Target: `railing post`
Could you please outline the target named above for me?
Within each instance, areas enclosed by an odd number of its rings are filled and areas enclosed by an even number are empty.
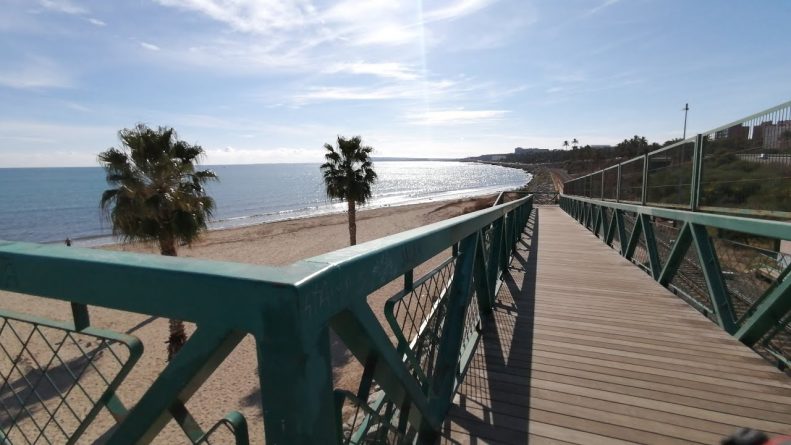
[[[456,264],[454,275],[449,292],[447,306],[447,312],[440,339],[434,376],[430,387],[431,391],[430,408],[433,414],[440,419],[444,417],[451,404],[451,396],[457,380],[460,376],[458,363],[461,346],[467,307],[469,303],[472,287],[478,233],[476,232],[462,240],[460,244],[460,254]],[[425,436],[425,431],[419,441],[425,444],[429,442]]]
[[[616,202],[620,202],[621,184],[621,163],[619,163],[617,167],[617,181],[616,198]]]
[[[787,276],[787,268],[785,279],[778,285],[769,289],[767,295],[761,299],[752,315],[743,322],[741,326],[734,335],[738,339],[749,346],[752,346],[762,338],[770,329],[774,328],[791,309],[791,276]]]
[[[734,319],[731,305],[728,296],[727,290],[724,283],[721,268],[716,253],[715,249],[705,227],[697,224],[690,224],[691,233],[698,252],[700,263],[709,292],[712,304],[718,323],[724,330],[730,334],[736,333],[737,328]]]
[[[695,139],[693,157],[692,173],[690,197],[690,209],[693,211],[697,211],[699,207],[703,159],[703,134],[698,134]]]
[[[643,159],[644,163],[643,168],[642,195],[641,202],[644,207],[647,201],[648,176],[648,154],[644,154]]]
[[[604,200],[604,188],[605,180],[604,182],[605,176],[604,170],[602,170],[601,173],[601,181],[600,196],[600,200]]]
[[[496,294],[497,281],[499,280],[501,270],[499,266],[502,248],[503,228],[504,223],[503,218],[498,218],[493,224],[490,236],[490,248],[489,257],[487,260],[488,283],[490,288],[490,295],[494,297]]]

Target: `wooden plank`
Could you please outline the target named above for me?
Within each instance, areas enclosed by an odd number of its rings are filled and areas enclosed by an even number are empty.
[[[773,433],[791,433],[791,384],[786,375],[772,368],[767,362],[653,280],[650,276],[604,244],[557,208],[544,207],[539,210],[538,239],[525,244],[538,248],[515,255],[510,276],[500,292],[498,306],[485,327],[480,344],[445,425],[445,435],[458,443],[640,443],[715,443],[740,427],[751,427]]]

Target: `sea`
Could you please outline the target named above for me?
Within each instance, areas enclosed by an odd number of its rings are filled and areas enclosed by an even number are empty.
[[[104,170],[99,167],[75,167],[71,168],[0,168],[0,240],[48,243],[62,243],[68,236],[76,246],[94,246],[116,242],[112,236],[111,225],[99,207],[100,196],[107,187]],[[216,209],[209,229],[229,228],[344,211],[346,204],[327,199],[318,164],[301,163],[297,164],[266,164],[202,166],[216,171],[220,180],[207,185],[208,193],[216,200]],[[378,161],[373,165],[379,177],[373,188],[373,198],[362,209],[455,199],[493,193],[523,186],[530,180],[530,175],[522,170],[478,163],[439,161]]]

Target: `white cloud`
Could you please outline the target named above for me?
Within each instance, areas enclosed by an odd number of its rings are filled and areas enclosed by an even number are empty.
[[[390,78],[402,80],[412,80],[418,78],[418,73],[409,67],[397,62],[375,63],[361,62],[338,63],[331,66],[323,72],[330,74],[343,73],[354,74],[367,74],[386,78]]]
[[[621,1],[619,0],[605,0],[600,4],[595,7],[590,9],[583,14],[585,16],[589,16],[597,13],[605,9],[614,5],[619,2]]]
[[[96,165],[96,155],[101,151],[117,143],[117,132],[119,127],[93,126],[31,121],[8,120],[0,122],[0,167],[82,166]],[[5,143],[10,140],[14,143]]]
[[[64,69],[48,59],[35,56],[27,56],[18,68],[0,69],[0,86],[8,87],[18,89],[59,88],[71,87],[72,83],[70,76],[65,73]]]
[[[313,102],[320,102],[336,100],[357,101],[385,100],[390,99],[418,99],[439,98],[453,93],[457,83],[450,80],[441,80],[437,81],[415,82],[411,81],[390,83],[381,85],[358,87],[334,86],[323,86],[313,87],[305,91],[293,95],[292,100],[298,104]]]
[[[239,149],[229,146],[216,149],[206,149],[206,155],[205,164],[215,164],[222,165],[231,164],[276,163],[313,162],[320,162],[322,153],[319,147],[311,149],[280,147],[265,149]]]
[[[291,29],[312,22],[311,17],[315,9],[308,1],[302,0],[285,1],[277,0],[155,0],[162,5],[201,13],[215,20],[226,24],[237,31],[267,34],[275,30]]]
[[[462,0],[434,10],[424,13],[424,21],[447,20],[451,20],[471,14],[489,6],[494,0]]]
[[[161,48],[159,46],[146,42],[140,42],[140,46],[148,50],[153,51],[160,51]]]
[[[311,0],[154,0],[161,5],[200,15],[225,26],[236,33],[217,38],[217,33],[210,33],[192,40],[193,47],[173,50],[176,55],[191,52],[186,59],[203,65],[228,67],[227,61],[234,61],[231,67],[254,66],[264,68],[290,68],[311,69],[324,60],[338,59],[337,54],[347,49],[359,55],[362,47],[411,46],[412,56],[417,58],[421,43],[430,40],[430,29],[423,26],[428,22],[450,20],[474,13],[489,5],[492,0],[474,0],[442,1],[439,6],[425,12],[421,21],[421,3],[384,0],[345,0],[327,7],[315,5]],[[409,57],[401,52],[401,57]]]
[[[99,19],[91,17],[87,19],[89,23],[90,23],[96,26],[102,27],[106,26],[106,22],[103,21]]]
[[[68,0],[39,0],[39,4],[46,9],[57,12],[73,15],[79,15],[87,13],[87,9],[76,5],[72,2]]]
[[[438,110],[408,114],[406,117],[411,123],[421,125],[462,125],[486,122],[501,119],[509,112],[505,110]]]

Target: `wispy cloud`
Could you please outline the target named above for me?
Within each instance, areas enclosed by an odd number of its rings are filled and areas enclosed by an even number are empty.
[[[64,88],[72,86],[72,79],[65,73],[64,69],[51,60],[46,58],[35,56],[28,56],[19,62],[17,68],[0,68],[0,86],[18,89]]]
[[[593,15],[620,2],[622,0],[604,0],[603,2],[596,6],[586,11],[582,16],[588,16]]]
[[[356,62],[338,63],[327,68],[324,72],[330,74],[366,74],[386,78],[390,78],[402,80],[411,80],[419,78],[417,72],[411,68],[403,64],[395,62],[372,63],[362,62]]]
[[[102,27],[106,26],[106,22],[103,21],[99,19],[91,17],[87,19],[89,23],[90,23],[96,26]]]
[[[466,16],[478,11],[492,4],[496,0],[462,0],[437,9],[428,11],[424,15],[424,21],[451,20]]]
[[[45,9],[57,12],[73,15],[81,15],[87,13],[87,9],[77,5],[68,0],[39,0],[39,4]]]
[[[460,87],[457,82],[450,80],[437,80],[424,82],[395,82],[377,85],[348,87],[344,86],[318,86],[293,94],[292,101],[298,105],[309,103],[332,101],[372,101],[392,99],[418,99],[439,98],[455,93]]]
[[[509,112],[505,110],[438,110],[408,114],[406,117],[410,123],[420,125],[463,125],[487,122],[503,118]]]
[[[140,42],[140,46],[145,49],[152,51],[160,51],[160,47],[151,43],[145,42]]]
[[[334,51],[348,50],[359,54],[361,47],[402,46],[409,45],[416,49],[420,43],[428,39],[431,30],[424,26],[427,22],[449,21],[472,14],[491,4],[493,0],[445,0],[433,9],[422,11],[421,3],[372,0],[362,2],[355,0],[344,0],[330,6],[318,5],[308,0],[154,0],[161,5],[179,10],[197,14],[226,26],[237,34],[225,40],[207,37],[202,40],[206,43],[196,45],[205,57],[220,56],[225,52],[220,48],[233,46],[233,52],[248,59],[258,66],[263,66],[268,61],[274,62],[270,67],[282,66],[283,54],[288,54],[288,61],[301,60],[306,68],[330,49]],[[232,40],[240,45],[231,44],[227,41]]]

